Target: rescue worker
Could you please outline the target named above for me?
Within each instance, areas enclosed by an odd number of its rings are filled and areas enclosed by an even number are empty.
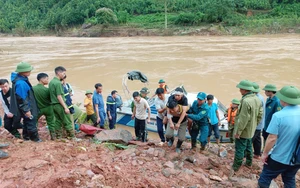
[[[69,115],[70,111],[65,102],[65,100],[63,88],[61,82],[62,79],[65,78],[66,74],[66,70],[63,66],[59,66],[55,68],[55,77],[50,81],[49,86],[49,87],[51,102],[53,105],[53,109],[55,117],[56,136],[57,140],[62,138],[62,131],[63,133],[62,126],[66,131],[68,139],[69,138],[70,138],[75,141],[79,141],[82,139],[77,139],[74,134],[74,132],[72,122]]]
[[[230,140],[231,143],[235,142],[234,141],[234,128],[236,116],[238,109],[238,108],[240,104],[240,100],[239,100],[235,98],[235,99],[232,100],[231,103],[230,107],[226,110],[226,112],[225,116],[227,117],[228,125],[228,133]]]
[[[263,116],[261,120],[258,124],[255,131],[254,135],[252,139],[253,146],[254,152],[254,156],[252,157],[257,159],[260,158],[261,154],[262,144],[261,134],[262,136],[262,130],[264,126],[264,109],[265,103],[264,105],[264,100],[263,96],[259,93],[260,89],[258,84],[254,82],[253,81],[253,85],[254,89],[253,92],[260,100],[262,104],[263,108]]]
[[[4,128],[8,131],[16,138],[21,138],[21,136],[18,130],[18,128],[22,128],[23,125],[19,122],[16,122],[16,124],[13,124],[13,114],[9,111],[10,105],[11,89],[9,85],[9,83],[7,79],[0,79],[0,89],[1,87],[0,99],[2,103],[2,107],[4,112]]]
[[[49,88],[45,87],[46,84],[47,86],[49,82],[48,79],[48,75],[45,73],[40,73],[37,75],[37,79],[39,83],[35,86],[33,86],[34,95],[39,109],[38,120],[43,114],[46,118],[48,129],[50,133],[51,140],[55,140],[56,139],[55,126],[55,119],[53,109],[53,107],[51,103],[50,94]]]
[[[158,88],[163,88],[164,90],[164,94],[169,94],[170,93],[169,90],[168,86],[166,84],[164,79],[160,79],[158,83],[158,85],[159,83]]]
[[[97,117],[97,122],[100,126],[100,128],[104,129],[105,119],[106,121],[106,116],[104,104],[103,98],[102,91],[103,88],[101,83],[97,83],[96,85],[95,83],[95,90],[93,94],[92,101],[93,99],[93,107]]]
[[[191,139],[191,149],[194,150],[196,149],[196,146],[197,138],[200,130],[200,135],[199,139],[201,146],[200,151],[206,150],[205,149],[207,143],[207,139],[209,130],[208,114],[209,108],[207,103],[206,102],[206,93],[200,91],[197,95],[197,100],[194,101],[186,116],[189,118],[188,121],[189,126],[187,127],[191,127],[190,131]]]
[[[268,97],[265,104],[265,120],[264,124],[263,133],[264,142],[265,142],[268,136],[268,134],[266,131],[274,113],[280,111],[281,109],[280,101],[275,95],[277,91],[277,89],[275,85],[271,84],[267,84],[263,89],[265,91],[265,95]]]
[[[178,139],[176,147],[176,151],[177,153],[181,153],[181,146],[185,139],[187,124],[187,120],[186,113],[188,109],[188,100],[186,96],[184,95],[183,90],[183,89],[179,87],[177,88],[176,88],[173,94],[169,97],[168,102],[166,106],[168,107],[167,112],[168,123],[166,133],[166,137],[169,141],[168,140],[168,145],[170,148],[173,144],[174,140],[174,130],[178,130]]]
[[[234,176],[232,175],[239,170],[242,164],[245,155],[246,161],[245,165],[248,167],[252,166],[253,151],[252,144],[252,138],[254,134],[256,127],[262,118],[263,109],[262,104],[258,97],[252,92],[254,90],[252,82],[246,80],[242,80],[236,87],[240,89],[240,92],[242,96],[241,103],[237,114],[237,118],[235,121],[235,126],[234,130],[235,134],[235,155],[234,160],[230,174],[230,176]]]
[[[118,91],[114,90],[110,93],[112,94],[107,97],[107,103],[106,101],[107,107],[107,114],[109,122],[109,128],[111,129],[115,129],[115,127],[117,116],[117,103],[116,105],[117,92]]]
[[[37,104],[34,95],[31,84],[28,79],[30,75],[33,68],[29,63],[25,62],[20,62],[17,66],[16,70],[17,74],[13,73],[11,74],[12,86],[10,104],[10,110],[13,115],[13,121],[19,123],[22,117],[23,119],[23,140],[31,140],[35,142],[41,142],[41,138],[40,140],[37,127],[38,109]]]
[[[87,113],[86,121],[88,122],[90,119],[92,122],[94,127],[97,127],[97,118],[95,112],[93,108],[93,104],[92,97],[93,93],[89,90],[87,90],[85,94],[86,96],[86,98],[84,100],[84,106],[86,109],[86,115]]]
[[[296,165],[292,163],[291,159],[296,148],[300,134],[300,128],[299,124],[300,120],[300,90],[293,86],[285,86],[275,94],[280,100],[281,105],[283,108],[281,111],[274,113],[268,127],[266,131],[269,133],[263,153],[261,159],[264,164],[262,172],[258,181],[258,188],[266,188],[270,187],[271,181],[281,174],[282,179],[285,188],[296,188],[296,174],[300,168],[300,164]]]
[[[213,103],[214,97],[213,95],[207,95],[207,102],[209,109],[208,115],[209,119],[209,124],[210,124],[209,128],[209,132],[207,140],[209,145],[210,141],[210,138],[212,134],[213,131],[216,139],[217,146],[218,145],[220,144],[220,134],[219,127],[221,124],[221,123],[218,110],[218,105],[215,103]]]
[[[133,93],[134,105],[134,107],[132,115],[132,119],[136,120],[135,121],[135,130],[136,140],[140,140],[140,138],[142,142],[146,142],[147,141],[147,137],[146,122],[147,120],[147,123],[150,123],[150,119],[151,111],[148,103],[145,99],[140,96],[139,91],[138,93],[137,91]],[[148,118],[147,116],[148,113]]]
[[[157,88],[156,93],[157,97],[158,96],[155,100],[155,105],[157,112],[156,120],[157,124],[157,132],[159,136],[161,141],[159,144],[159,145],[163,145],[166,140],[164,134],[164,125],[163,120],[165,117],[167,113],[167,109],[166,104],[168,100],[168,96],[165,96],[163,88]]]

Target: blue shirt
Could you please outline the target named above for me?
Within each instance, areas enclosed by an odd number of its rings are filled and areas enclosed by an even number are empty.
[[[263,110],[262,118],[258,125],[257,126],[256,130],[262,130],[264,127],[264,120],[265,122],[264,118],[265,104],[263,96],[261,94],[257,93],[256,95],[260,100],[262,102]]]
[[[265,121],[264,130],[268,130],[267,129],[272,118],[272,115],[276,112],[280,111],[281,109],[280,100],[275,96],[271,98],[269,97],[266,102],[265,107],[265,117],[264,115]]]
[[[95,106],[97,103],[98,107],[98,111],[101,112],[105,112],[104,105],[103,97],[101,93],[96,93],[98,92],[94,91],[92,100],[93,100],[94,111],[96,112]]]
[[[218,124],[219,120],[216,113],[218,109],[218,107],[216,103],[212,103],[212,104],[210,107],[208,104],[209,109],[208,116],[210,120],[211,125],[213,125]]]
[[[200,106],[198,106],[198,102],[199,101],[195,100],[192,105],[188,112],[188,118],[192,119],[194,121],[200,125],[208,125],[208,112],[209,110],[208,105],[209,104],[205,103]]]
[[[298,139],[300,132],[300,124],[299,126],[300,118],[300,106],[296,105],[297,106],[288,106],[284,107],[281,111],[277,112],[273,115],[272,119],[268,127],[267,132],[271,134],[277,135],[277,140],[273,149],[271,152],[271,158],[276,161],[283,164],[289,165],[290,161],[292,157],[292,152],[295,150]]]

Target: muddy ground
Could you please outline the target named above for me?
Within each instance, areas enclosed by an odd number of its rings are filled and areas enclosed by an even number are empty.
[[[50,141],[46,127],[40,127],[39,130],[43,143],[35,143],[30,141],[24,142],[11,137],[5,129],[1,126],[0,131],[0,141],[10,143],[10,146],[4,150],[11,154],[9,158],[0,160],[0,188],[24,188],[28,187],[63,188],[79,187],[86,188],[103,187],[107,188],[112,187],[149,187],[153,188],[158,187],[162,188],[167,187],[219,187],[248,187],[246,188],[256,187],[258,176],[261,171],[262,164],[260,160],[254,159],[252,170],[242,166],[239,172],[232,178],[228,178],[233,158],[233,145],[229,144],[223,144],[222,152],[225,148],[228,153],[226,157],[219,157],[216,151],[217,147],[213,145],[209,150],[202,153],[189,150],[190,145],[187,141],[183,146],[184,150],[180,155],[176,153],[174,147],[170,148],[166,145],[162,146],[158,146],[158,140],[151,140],[147,143],[134,142],[125,150],[111,150],[81,133],[76,136],[83,138],[83,142],[76,142],[67,140],[61,141]],[[283,187],[280,176],[276,180],[278,186]],[[297,187],[300,187],[300,176],[298,172],[297,179]]]

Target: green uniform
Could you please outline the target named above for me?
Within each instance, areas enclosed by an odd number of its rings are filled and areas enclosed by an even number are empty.
[[[34,95],[37,102],[37,103],[39,110],[38,118],[40,118],[43,114],[44,116],[45,114],[48,127],[50,133],[51,139],[55,139],[56,135],[55,134],[56,127],[55,126],[55,118],[53,110],[53,107],[51,103],[50,94],[49,89],[42,85],[43,84],[38,84],[35,86],[33,86]]]
[[[60,104],[57,98],[58,95],[61,95],[64,101],[65,101],[64,93],[62,85],[60,80],[56,77],[55,77],[50,81],[49,86],[49,87],[51,102],[53,104],[53,108],[56,121],[55,120],[56,136],[57,138],[61,138],[62,136],[62,127],[66,130],[67,134],[67,136],[72,137],[74,137],[74,133],[72,125],[72,122],[69,115],[65,113],[63,106]]]
[[[262,104],[259,98],[254,94],[250,92],[242,97],[240,106],[239,107],[236,118],[235,123],[234,133],[240,135],[240,139],[235,139],[235,156],[233,166],[233,168],[236,172],[242,164],[244,157],[246,153],[246,165],[251,166],[252,164],[253,151],[252,146],[252,138],[258,124],[262,118],[263,109]]]

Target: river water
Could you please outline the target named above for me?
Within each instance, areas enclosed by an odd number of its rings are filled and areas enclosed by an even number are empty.
[[[159,79],[165,79],[167,84],[171,89],[183,83],[188,92],[197,92],[202,91],[213,94],[225,105],[229,105],[232,98],[240,98],[241,96],[236,86],[241,79],[246,79],[257,82],[262,87],[268,83],[276,84],[279,88],[285,85],[294,85],[300,88],[300,35],[268,35],[264,36],[238,37],[225,36],[209,37],[190,36],[186,37],[161,37],[93,38],[62,38],[54,37],[0,38],[0,78],[9,78],[10,73],[15,70],[16,65],[21,61],[28,61],[35,67],[29,79],[33,84],[37,84],[36,75],[41,72],[47,72],[52,79],[54,75],[54,68],[61,65],[67,69],[67,80],[75,89],[74,102],[83,102],[85,90],[93,90],[94,84],[99,82],[103,84],[103,93],[105,98],[114,88],[124,97],[122,87],[122,78],[128,71],[138,70],[144,73],[148,78],[150,91],[154,92]],[[128,81],[128,85],[131,91],[138,90],[145,85],[140,82],[136,81]]]

